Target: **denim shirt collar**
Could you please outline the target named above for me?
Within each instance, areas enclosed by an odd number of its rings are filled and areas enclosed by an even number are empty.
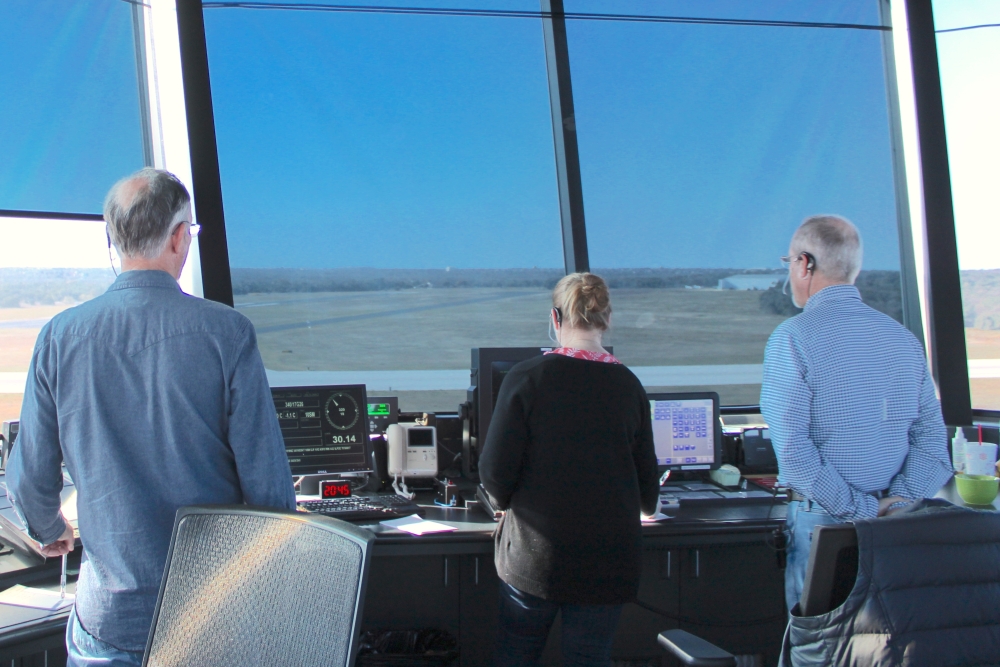
[[[852,299],[861,300],[860,294],[858,290],[854,285],[842,284],[829,286],[823,289],[810,297],[805,305],[804,312],[807,312],[824,304],[840,301],[844,301]]]
[[[179,284],[169,273],[159,270],[132,270],[120,274],[112,285],[108,288],[108,292],[126,289],[147,287],[162,288],[180,290]]]

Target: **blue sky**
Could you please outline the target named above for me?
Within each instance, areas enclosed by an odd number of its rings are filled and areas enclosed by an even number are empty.
[[[0,4],[0,209],[100,213],[104,195],[114,181],[143,166],[143,158],[130,5],[117,0],[3,0]]]
[[[541,21],[528,19],[208,9],[206,22],[232,266],[512,267],[561,266],[562,258]],[[810,213],[841,213],[857,221],[865,237],[868,268],[898,268],[897,232],[880,33],[868,31],[571,21],[568,27],[591,257],[593,267],[775,267],[796,225]],[[849,3],[644,2],[635,4],[636,13],[705,15],[761,19],[877,22],[875,2]],[[621,11],[622,4],[579,0],[567,11]]]
[[[541,22],[537,19],[206,9],[206,23],[231,259],[234,267],[560,267],[562,252]],[[897,268],[898,254],[880,35],[871,31],[570,21],[569,36],[592,267],[775,267],[793,229],[808,213],[837,212],[856,220],[865,236],[867,268]],[[110,183],[142,165],[129,4],[115,0],[24,2],[0,4],[0,63],[33,63],[32,67],[0,67],[0,98],[24,102],[0,107],[0,207],[97,212]],[[567,11],[649,14],[877,23],[876,1],[776,1],[570,0]],[[446,0],[393,0],[397,5],[535,10],[535,0],[477,2]]]

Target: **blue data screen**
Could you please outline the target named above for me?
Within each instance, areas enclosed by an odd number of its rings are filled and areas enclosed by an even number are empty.
[[[650,400],[654,441],[657,460],[659,465],[693,465],[714,463],[714,407],[712,399],[687,399],[685,400]]]

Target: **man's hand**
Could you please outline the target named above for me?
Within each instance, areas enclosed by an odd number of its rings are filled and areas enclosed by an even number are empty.
[[[74,530],[64,518],[65,529],[60,537],[54,542],[41,548],[41,552],[47,557],[58,557],[73,551],[75,546]]]
[[[879,500],[878,516],[880,517],[890,515],[903,508],[902,507],[889,511],[889,507],[894,504],[899,502],[911,504],[913,501],[897,496],[891,496]]]

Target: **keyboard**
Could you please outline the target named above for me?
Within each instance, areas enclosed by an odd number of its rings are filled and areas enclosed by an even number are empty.
[[[347,521],[378,521],[403,517],[415,514],[423,514],[424,510],[411,501],[396,494],[373,494],[327,499],[307,500],[298,502],[299,509]]]

